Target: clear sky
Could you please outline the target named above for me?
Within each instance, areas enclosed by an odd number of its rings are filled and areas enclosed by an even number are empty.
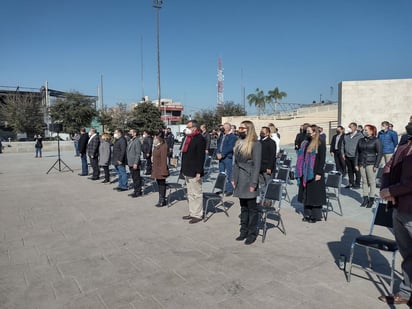
[[[217,61],[221,56],[224,69],[224,99],[242,103],[241,87],[242,81],[247,95],[258,87],[266,91],[277,87],[289,95],[282,101],[292,103],[309,103],[315,100],[337,100],[339,82],[349,80],[412,78],[412,0],[237,0],[210,0],[200,1],[178,0],[165,0],[160,11],[160,44],[162,97],[183,102],[186,114],[217,105]],[[147,95],[153,99],[157,98],[156,11],[149,0],[2,0],[0,10],[1,21],[0,32],[0,86],[14,86],[40,88],[47,80],[50,88],[65,91],[75,90],[90,95],[96,95],[101,73],[104,81],[104,103],[110,107],[119,102],[129,103]],[[249,113],[254,113],[253,109],[247,108]]]

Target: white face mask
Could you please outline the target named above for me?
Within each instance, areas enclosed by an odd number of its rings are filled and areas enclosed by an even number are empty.
[[[192,130],[189,128],[185,128],[184,134],[185,133],[187,135],[188,135],[192,134]]]
[[[114,138],[117,139],[119,138],[119,134],[118,133],[114,133]]]
[[[91,134],[92,135],[90,131],[88,134],[90,138]]]

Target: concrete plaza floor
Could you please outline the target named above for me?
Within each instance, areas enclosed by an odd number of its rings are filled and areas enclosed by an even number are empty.
[[[80,169],[80,159],[73,156],[73,152],[63,151],[62,158],[75,172],[52,170],[47,175],[46,171],[57,161],[56,153],[44,153],[42,159],[36,159],[32,153],[4,153],[0,155],[0,308],[23,309],[74,308],[111,308],[115,309],[158,308],[388,308],[376,298],[388,289],[388,283],[357,269],[349,284],[344,273],[336,265],[340,254],[349,255],[350,242],[355,236],[368,232],[372,213],[371,209],[359,208],[360,190],[342,189],[343,216],[330,212],[327,221],[311,224],[300,221],[302,206],[296,202],[296,183],[287,186],[293,203],[283,202],[282,215],[287,233],[283,234],[276,228],[270,228],[264,244],[260,237],[250,247],[234,240],[239,234],[239,199],[232,197],[224,198],[230,206],[228,218],[223,212],[215,213],[207,222],[191,225],[180,218],[188,213],[186,201],[177,201],[170,207],[156,208],[157,192],[148,193],[141,198],[131,199],[126,192],[118,192],[111,190],[116,184],[107,185],[78,176]],[[376,268],[389,272],[388,258],[378,253],[373,255],[377,261]],[[213,177],[203,184],[206,191],[211,189],[213,182]],[[397,256],[397,270],[399,275],[400,256]],[[169,181],[176,179],[174,174]]]

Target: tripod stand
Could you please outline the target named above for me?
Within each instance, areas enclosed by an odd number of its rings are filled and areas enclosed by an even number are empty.
[[[74,171],[61,159],[60,150],[60,141],[59,132],[57,132],[58,150],[58,158],[54,164],[53,164],[47,172],[46,174],[47,174],[54,168],[60,172],[61,172],[66,168],[72,172]],[[58,169],[55,167],[58,162]],[[65,165],[64,166],[62,170],[61,164]]]

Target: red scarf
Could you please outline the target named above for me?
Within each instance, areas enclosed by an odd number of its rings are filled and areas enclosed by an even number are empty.
[[[187,151],[192,138],[196,135],[200,134],[200,131],[196,129],[192,134],[188,135],[185,137],[185,141],[182,149],[182,153],[186,153]]]

